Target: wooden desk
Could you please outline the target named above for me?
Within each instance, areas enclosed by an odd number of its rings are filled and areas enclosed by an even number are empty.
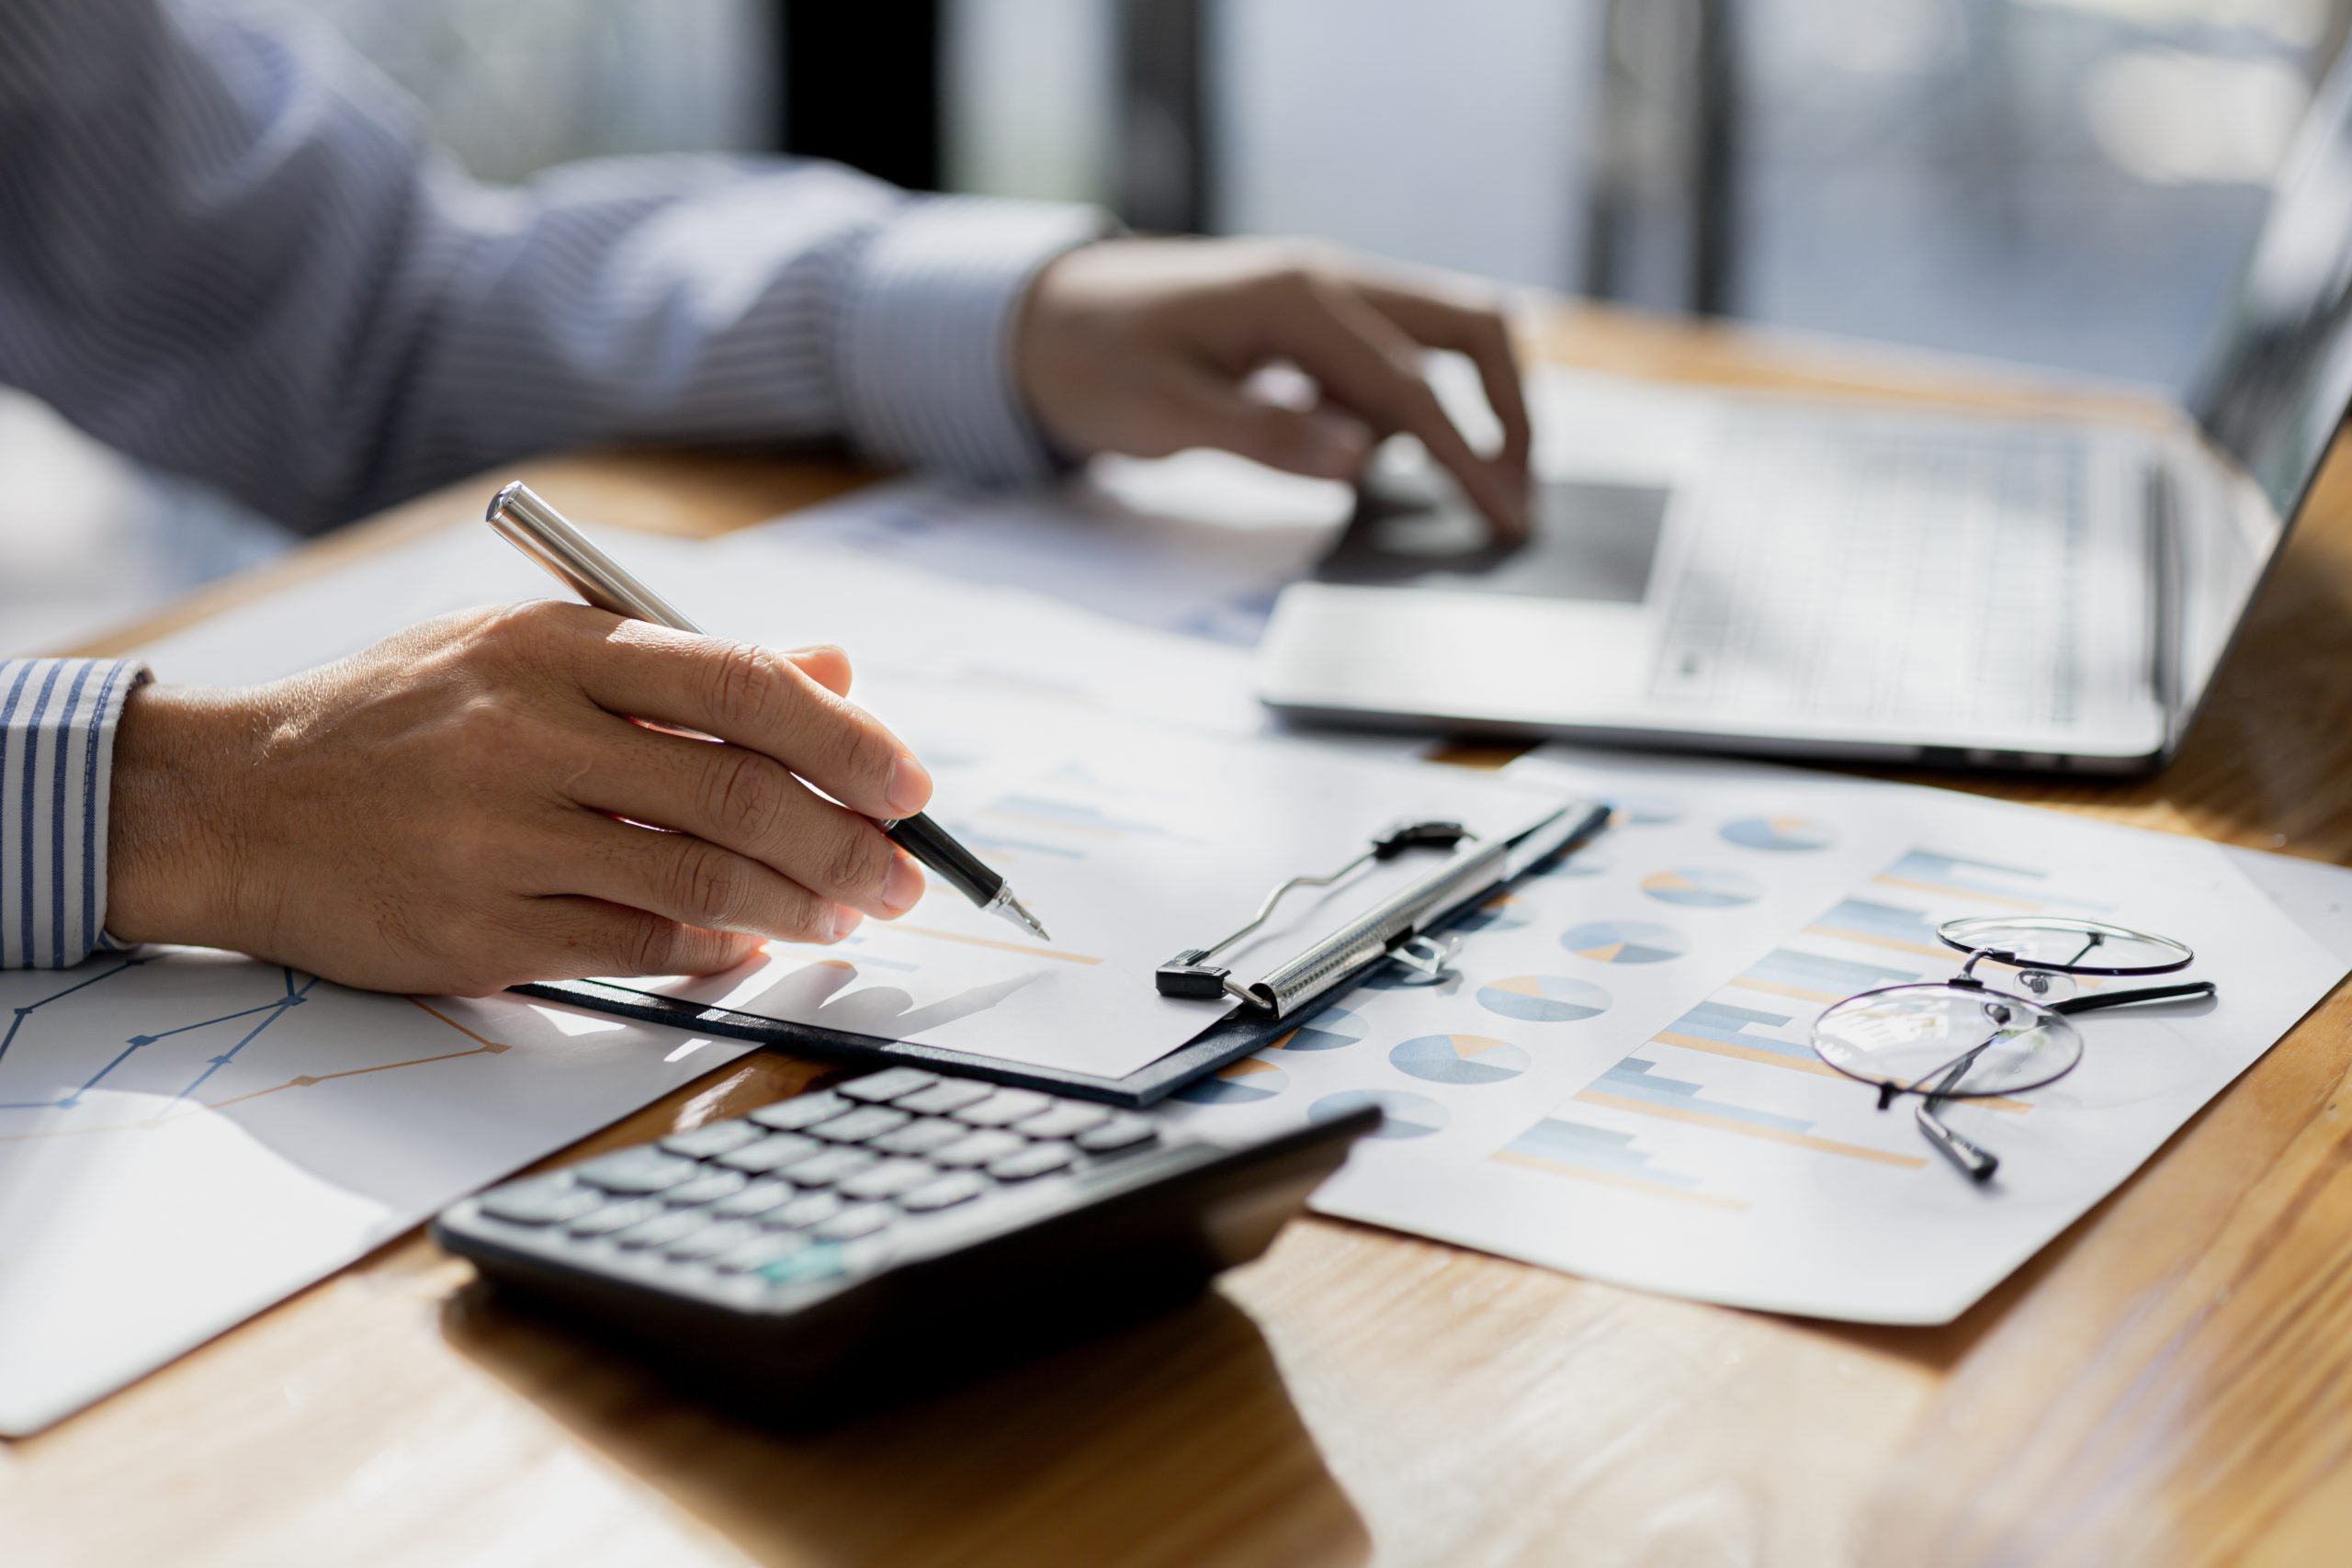
[[[2141,1173],[1955,1325],[1931,1331],[1838,1328],[1653,1298],[1348,1224],[1307,1220],[1197,1306],[952,1395],[817,1439],[770,1436],[671,1397],[637,1371],[491,1302],[420,1235],[403,1239],[46,1436],[0,1449],[0,1559],[12,1563],[1257,1563],[2106,1562],[2342,1561],[2352,1509],[2352,999],[2340,993],[2170,1142]],[[2180,762],[2138,785],[1945,781],[2166,829],[2342,861],[2352,853],[2352,474],[2340,453]],[[1577,312],[1561,320],[1550,351],[1600,367],[1781,386],[1860,386],[2002,401],[2067,402],[2065,395],[1900,359]],[[676,456],[570,459],[520,469],[599,520],[686,533],[718,532],[833,492],[855,476],[817,465]],[[424,528],[475,525],[483,485],[463,484],[198,598],[119,647]],[[751,1105],[808,1081],[813,1068],[766,1055],[728,1067],[582,1146],[628,1143]]]

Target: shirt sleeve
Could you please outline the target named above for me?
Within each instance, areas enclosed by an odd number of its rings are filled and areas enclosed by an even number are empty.
[[[514,188],[472,182],[431,145],[415,106],[316,26],[281,17],[267,25],[184,0],[0,0],[0,378],[33,390],[96,437],[161,467],[210,481],[269,515],[313,531],[532,451],[644,441],[844,442],[871,457],[1001,479],[1046,472],[1049,459],[1013,384],[1009,343],[1020,300],[1044,262],[1109,230],[1104,215],[1086,208],[913,196],[831,164],[769,158],[657,157],[576,163]]]
[[[104,934],[110,769],[114,732],[126,700],[147,672],[130,660],[34,659],[0,660],[0,967],[64,967],[112,944]]]

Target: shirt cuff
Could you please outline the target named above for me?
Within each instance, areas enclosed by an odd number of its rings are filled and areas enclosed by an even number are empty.
[[[1020,396],[1012,367],[1012,336],[1021,304],[1036,273],[1052,258],[1115,231],[1108,216],[1094,209],[980,198],[940,197],[913,203],[874,233],[854,261],[836,321],[835,354],[848,436],[864,454],[888,464],[942,468],[992,482],[1042,479],[1054,471],[1049,454]]]
[[[0,660],[0,967],[65,967],[113,944],[103,938],[112,744],[120,715],[130,692],[150,677],[136,660],[30,659]]]

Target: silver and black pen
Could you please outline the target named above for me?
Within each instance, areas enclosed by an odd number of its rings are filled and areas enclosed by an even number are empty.
[[[498,491],[486,513],[489,525],[524,554],[597,609],[702,636],[702,628],[620,567],[545,502],[521,482],[511,482]],[[924,813],[878,823],[885,834],[985,911],[998,915],[1039,939],[1049,940],[1044,927],[1016,897],[1009,883]]]

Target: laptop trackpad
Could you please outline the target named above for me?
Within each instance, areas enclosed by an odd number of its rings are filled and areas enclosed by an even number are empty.
[[[1661,487],[1566,480],[1537,482],[1530,538],[1516,547],[1493,543],[1486,522],[1451,492],[1411,481],[1384,480],[1366,486],[1347,531],[1315,572],[1318,581],[1359,586],[1420,587],[1596,602],[1638,604],[1646,596],[1670,491]]]

